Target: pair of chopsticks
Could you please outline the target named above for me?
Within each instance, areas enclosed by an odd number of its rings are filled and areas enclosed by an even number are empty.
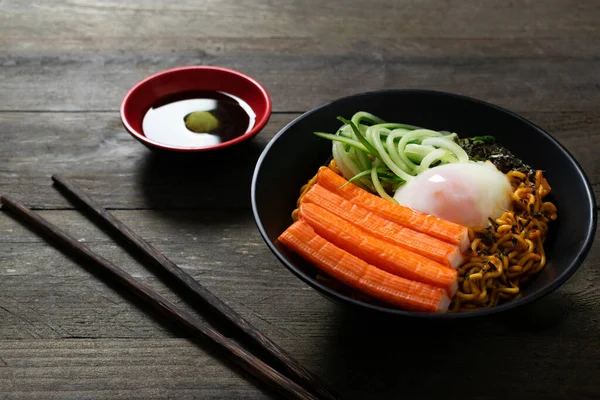
[[[85,205],[88,210],[105,222],[126,242],[138,249],[149,263],[166,271],[180,283],[203,300],[208,309],[232,325],[240,332],[240,336],[270,356],[277,365],[279,371],[269,365],[217,331],[180,308],[109,261],[93,252],[88,248],[19,202],[7,196],[0,196],[0,203],[36,228],[42,234],[48,237],[68,251],[100,268],[148,304],[170,319],[175,321],[189,330],[194,336],[212,343],[222,350],[236,364],[286,397],[300,399],[339,399],[337,392],[314,374],[300,364],[286,352],[170,260],[70,182],[61,176],[55,175],[51,177],[58,187]]]

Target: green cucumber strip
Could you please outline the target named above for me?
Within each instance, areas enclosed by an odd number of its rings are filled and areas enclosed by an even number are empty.
[[[352,123],[353,122],[342,117],[338,117],[338,120],[351,126],[354,133],[360,142],[366,149],[369,153],[375,157],[378,157],[378,153],[376,149],[367,141],[363,135],[356,126]]]
[[[381,197],[393,202],[394,202],[398,203],[390,196],[386,193],[379,180],[376,167],[374,166],[371,170],[371,179],[375,188],[377,192]]]
[[[360,142],[353,139],[348,138],[344,136],[340,136],[321,132],[314,132],[315,135],[320,137],[334,141],[340,142],[346,144],[363,151],[367,151],[366,147],[361,143]]]
[[[426,145],[433,145],[433,146],[446,149],[453,153],[460,162],[468,162],[469,158],[466,152],[457,144],[451,140],[445,138],[433,137],[425,138],[422,143]]]

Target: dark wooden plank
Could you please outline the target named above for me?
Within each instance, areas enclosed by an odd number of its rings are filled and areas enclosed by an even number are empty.
[[[147,0],[133,3],[87,0],[72,2],[54,0],[33,6],[26,2],[14,2],[4,5],[0,20],[0,35],[17,36],[23,35],[64,37],[85,36],[116,36],[125,38],[145,36],[166,37],[170,36],[201,37],[214,35],[234,37],[410,37],[546,37],[579,36],[597,33],[599,9],[595,2],[579,2],[575,4],[565,0],[550,0],[543,3],[525,0],[498,3],[492,0],[458,2],[429,0],[375,1],[357,0],[341,2],[324,2],[311,0],[300,3],[293,0],[276,1],[257,1],[247,4],[231,0],[198,3],[191,0],[163,3]]]
[[[275,114],[265,129],[247,146],[239,147],[230,152],[191,157],[158,155],[149,151],[132,138],[122,127],[117,113],[0,113],[3,144],[0,149],[0,191],[22,200],[33,208],[63,208],[72,206],[51,186],[50,176],[55,173],[61,173],[79,185],[104,206],[111,208],[177,208],[212,209],[216,208],[245,209],[249,208],[249,188],[254,164],[265,145],[278,130],[299,114]],[[551,133],[572,152],[582,165],[595,188],[596,194],[600,195],[600,162],[594,151],[600,144],[600,134],[596,128],[600,122],[600,113],[596,110],[588,112],[525,112],[525,116]],[[232,183],[239,190],[231,191]],[[224,157],[228,161],[223,165]]]
[[[469,95],[520,110],[566,110],[591,109],[598,100],[597,75],[600,46],[597,21],[600,14],[599,8],[586,2],[575,6],[563,0],[540,3],[524,1],[501,4],[488,2],[484,4],[410,1],[374,4],[356,0],[351,2],[324,4],[312,1],[303,5],[260,3],[250,7],[230,1],[200,5],[188,2],[158,6],[154,3],[126,5],[85,1],[67,5],[60,1],[46,2],[44,7],[31,7],[14,2],[0,17],[0,59],[5,96],[0,101],[0,110],[116,110],[123,95],[133,84],[149,74],[174,66],[196,64],[219,65],[239,69],[254,76],[266,85],[273,96],[275,111],[300,111],[351,93],[394,87],[431,88]],[[377,27],[363,21],[366,8]]]
[[[597,83],[600,59],[542,58],[492,58],[463,56],[431,58],[408,58],[399,52],[388,56],[365,50],[363,54],[331,56],[291,55],[270,54],[239,56],[232,55],[213,56],[191,51],[184,47],[175,53],[168,52],[159,56],[107,54],[100,53],[53,56],[42,56],[35,54],[24,56],[9,55],[1,57],[4,96],[0,99],[0,110],[41,110],[70,111],[117,110],[124,95],[135,83],[149,75],[165,69],[185,65],[217,65],[242,71],[254,77],[266,86],[272,97],[275,111],[302,111],[343,96],[366,91],[394,88],[421,88],[441,90],[467,95],[521,111],[546,111],[593,110],[600,99]]]
[[[257,37],[250,40],[246,37],[209,36],[195,37],[189,35],[181,36],[158,36],[148,35],[126,38],[115,36],[32,36],[25,33],[21,36],[0,36],[0,56],[9,56],[16,59],[34,56],[55,57],[57,53],[75,58],[97,54],[117,54],[123,57],[133,57],[142,55],[146,57],[183,56],[231,57],[260,56],[264,57],[269,55],[326,57],[337,56],[358,56],[375,58],[401,56],[407,59],[474,59],[481,58],[502,60],[509,58],[544,59],[566,59],[593,60],[600,56],[600,40],[594,35],[579,38],[572,36],[546,37],[471,37],[467,38],[441,37],[375,37],[371,35],[362,37],[343,36],[331,38],[317,37]]]
[[[311,364],[334,376],[337,384],[344,385],[347,399],[396,399],[400,395],[413,399],[429,399],[443,394],[443,398],[489,400],[509,397],[535,399],[594,399],[600,389],[595,373],[599,367],[600,353],[594,343],[577,340],[558,340],[554,337],[544,336],[527,341],[504,338],[477,346],[467,344],[475,340],[462,338],[439,343],[440,335],[429,335],[414,339],[408,347],[400,344],[413,338],[398,330],[389,330],[382,341],[365,343],[364,338],[342,334],[324,339],[318,345],[300,340],[285,340],[283,345],[296,346],[304,355],[303,362]],[[125,399],[160,399],[167,398],[190,399],[262,399],[267,397],[184,339],[138,340],[106,340],[71,340],[53,341],[31,340],[0,342],[0,375],[1,399],[110,398]],[[451,371],[460,371],[461,380]],[[552,382],[561,382],[551,391]],[[348,323],[345,328],[354,328],[356,324]],[[371,339],[382,339],[381,333]],[[423,347],[431,350],[422,353]]]
[[[0,341],[0,389],[0,399],[62,399],[66,398],[89,399],[95,398],[128,399],[159,399],[170,398],[193,399],[205,398],[216,399],[267,399],[272,397],[261,391],[226,366],[185,339],[131,340],[64,340],[58,341],[40,340]]]

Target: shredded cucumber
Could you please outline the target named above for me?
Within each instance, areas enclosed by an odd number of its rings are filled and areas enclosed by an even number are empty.
[[[412,161],[417,164],[421,163],[424,157],[436,149],[435,147],[429,145],[415,144],[411,143],[406,145],[404,153],[406,157],[407,157]]]
[[[449,154],[448,150],[439,148],[434,150],[425,156],[421,162],[421,163],[419,167],[421,171],[422,172],[430,168],[430,167],[434,162],[439,161],[444,157],[448,155]]]
[[[332,153],[338,167],[344,176],[348,179],[358,175],[362,170],[356,162],[358,158],[353,153],[351,148],[347,151],[342,143],[338,142],[334,142],[332,148]],[[372,182],[367,178],[363,179],[360,179],[354,182],[354,183],[363,188],[372,191],[375,189]]]
[[[332,153],[338,167],[346,179],[389,200],[394,200],[390,195],[400,186],[414,178],[417,174],[441,164],[463,162],[470,160],[467,154],[456,142],[457,134],[444,131],[436,131],[399,123],[389,123],[369,112],[359,111],[349,120],[339,117],[337,118],[344,123],[335,134],[315,132],[315,135],[333,141]]]
[[[434,138],[431,137],[424,139],[422,143],[425,145],[429,145],[436,146],[440,148],[445,148],[451,152],[455,155],[459,162],[468,162],[469,158],[466,152],[457,144],[453,141],[447,140],[444,138]]]

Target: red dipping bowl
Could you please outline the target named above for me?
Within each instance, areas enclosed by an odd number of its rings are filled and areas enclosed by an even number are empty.
[[[122,102],[120,111],[123,125],[130,134],[143,144],[152,149],[170,150],[184,152],[203,152],[231,146],[250,139],[260,132],[269,119],[272,107],[270,96],[264,87],[251,77],[236,71],[220,67],[206,66],[190,66],[166,70],[153,75],[139,82],[127,93]],[[156,102],[165,97],[190,91],[221,91],[229,93],[242,99],[250,106],[256,115],[255,123],[252,129],[242,135],[230,140],[215,145],[198,147],[188,147],[171,145],[154,141],[144,135],[142,125],[145,114]]]

